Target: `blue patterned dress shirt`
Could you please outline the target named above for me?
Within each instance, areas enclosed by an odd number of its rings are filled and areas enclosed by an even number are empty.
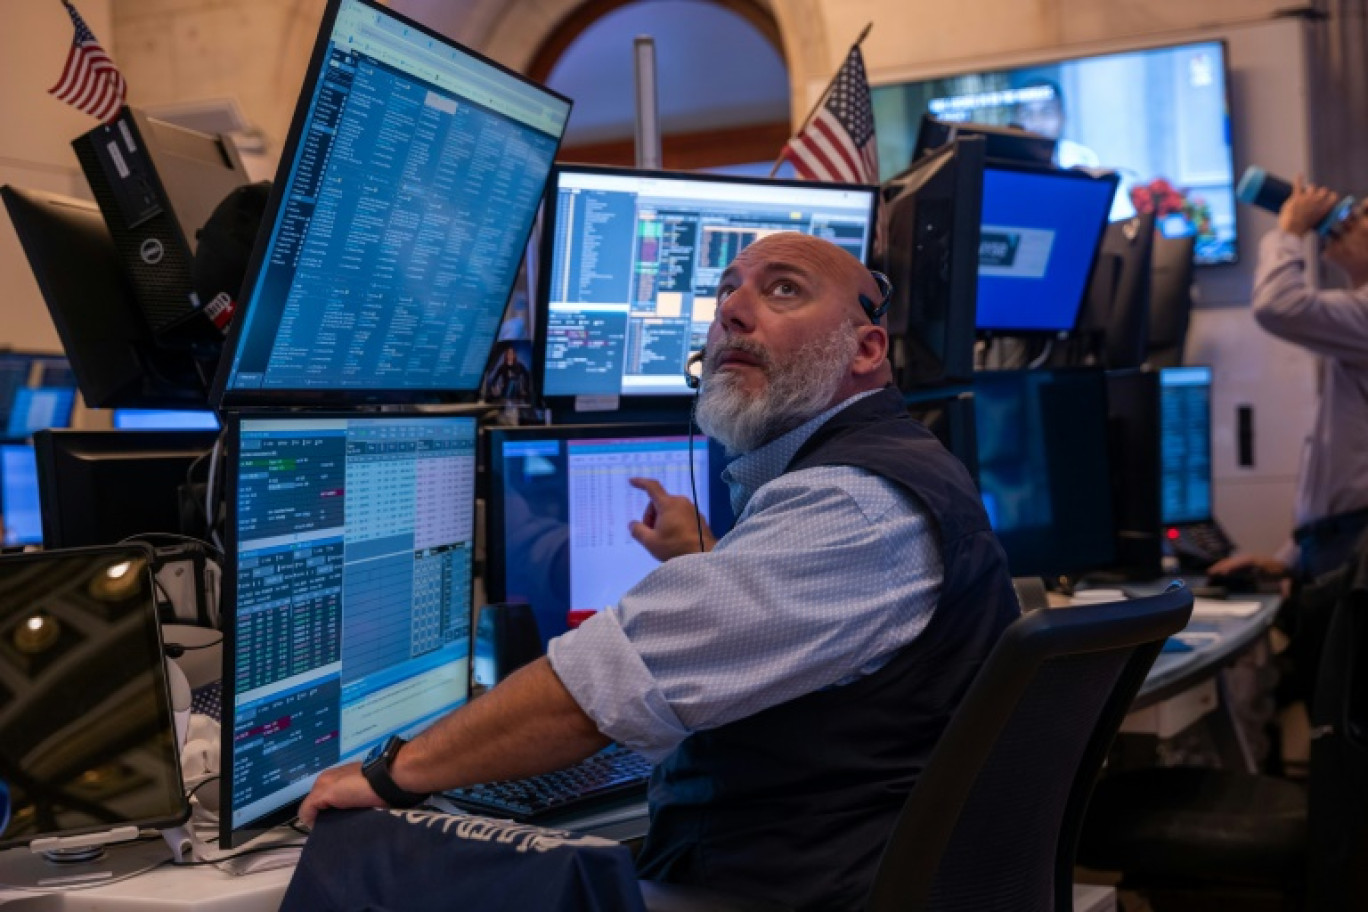
[[[939,544],[923,507],[895,483],[854,467],[820,467],[782,474],[800,447],[832,416],[868,393],[850,398],[781,437],[733,461],[724,472],[737,522],[710,553],[678,556],[663,563],[613,605],[549,644],[549,659],[561,681],[603,734],[658,761],[693,732],[714,728],[824,688],[836,686],[877,670],[924,629],[937,602],[943,575]]]

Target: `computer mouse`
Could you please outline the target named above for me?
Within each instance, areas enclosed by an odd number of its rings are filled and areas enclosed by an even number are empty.
[[[1209,574],[1205,583],[1210,587],[1220,587],[1231,593],[1253,593],[1259,591],[1260,576],[1253,567],[1245,567],[1227,573]]]

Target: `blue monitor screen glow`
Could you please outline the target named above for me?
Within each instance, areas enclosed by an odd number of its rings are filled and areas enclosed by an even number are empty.
[[[7,547],[42,544],[43,539],[36,456],[31,444],[0,444],[0,508],[3,512],[3,538],[0,542]]]
[[[1077,173],[989,166],[984,173],[977,296],[976,327],[981,331],[1022,332],[1065,332],[1074,329],[1106,223],[1106,215],[1114,184],[1110,179],[1094,179]]]
[[[369,0],[330,0],[248,273],[242,307],[215,389],[227,402],[416,401],[474,398],[569,114],[570,102]]]
[[[217,416],[210,411],[179,410],[120,409],[114,411],[113,426],[118,429],[165,430],[217,430],[220,426]]]
[[[1210,416],[1212,371],[1206,366],[1164,368],[1160,373],[1161,471],[1161,520],[1166,525],[1209,521],[1213,518]]]
[[[1137,209],[1156,212],[1158,227],[1166,237],[1195,235],[1197,264],[1229,263],[1237,259],[1233,160],[1225,46],[1217,40],[1149,48],[877,86],[871,92],[884,179],[905,168],[911,160],[920,119],[927,112],[941,120],[1021,126],[1057,139],[1056,162],[1063,167],[1100,167],[1118,171],[1122,181],[1110,214],[1113,219],[1129,218]]]
[[[1054,576],[1104,568],[1115,560],[1116,552],[1108,453],[1108,406],[1105,375],[1098,369],[983,372],[974,377],[974,403],[980,490],[991,524],[1003,546],[1013,576]]]
[[[27,438],[38,430],[46,428],[64,428],[69,426],[75,401],[75,388],[34,387],[16,389],[9,417],[6,436],[15,439]]]
[[[364,416],[236,417],[229,430],[229,530],[226,611],[224,750],[221,841],[233,845],[250,831],[286,819],[322,769],[360,758],[391,734],[411,736],[468,698],[476,468],[476,422],[467,416]]]
[[[543,236],[540,308],[543,382],[538,386],[548,398],[576,396],[682,396],[692,394],[682,377],[688,355],[702,345],[716,308],[716,288],[723,270],[741,249],[762,236],[781,231],[798,231],[832,240],[865,263],[873,240],[876,189],[870,187],[571,166],[556,168],[548,194],[552,209]]]
[[[656,478],[669,493],[691,497],[689,439],[682,425],[618,424],[494,429],[490,434],[490,526],[489,595],[495,601],[526,601],[532,606],[544,642],[566,630],[569,609],[600,609],[611,605],[659,564],[629,533],[629,522],[640,519],[648,502],[645,494],[627,484],[633,476]],[[719,477],[724,458],[720,447],[697,435],[693,448],[693,469],[702,513],[719,538],[733,523],[727,489]]]

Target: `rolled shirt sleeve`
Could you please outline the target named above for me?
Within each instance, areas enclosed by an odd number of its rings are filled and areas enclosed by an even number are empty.
[[[895,484],[861,469],[823,466],[789,474],[763,486],[748,503],[735,528],[709,553],[677,557],[661,565],[611,607],[550,644],[549,659],[567,689],[604,734],[654,759],[662,758],[691,733],[716,727],[823,688],[838,685],[878,669],[926,627],[939,594],[942,572],[939,542],[922,506]]]
[[[1254,317],[1266,331],[1320,355],[1351,364],[1368,367],[1368,290],[1315,289],[1307,282],[1304,239],[1276,229],[1261,240],[1253,293],[1252,309]]]

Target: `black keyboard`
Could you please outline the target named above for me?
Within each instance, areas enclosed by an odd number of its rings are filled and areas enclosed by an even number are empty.
[[[611,746],[571,767],[527,779],[489,783],[448,791],[443,795],[455,805],[471,812],[529,822],[594,806],[610,798],[622,798],[645,793],[652,764],[639,754],[619,746]]]

